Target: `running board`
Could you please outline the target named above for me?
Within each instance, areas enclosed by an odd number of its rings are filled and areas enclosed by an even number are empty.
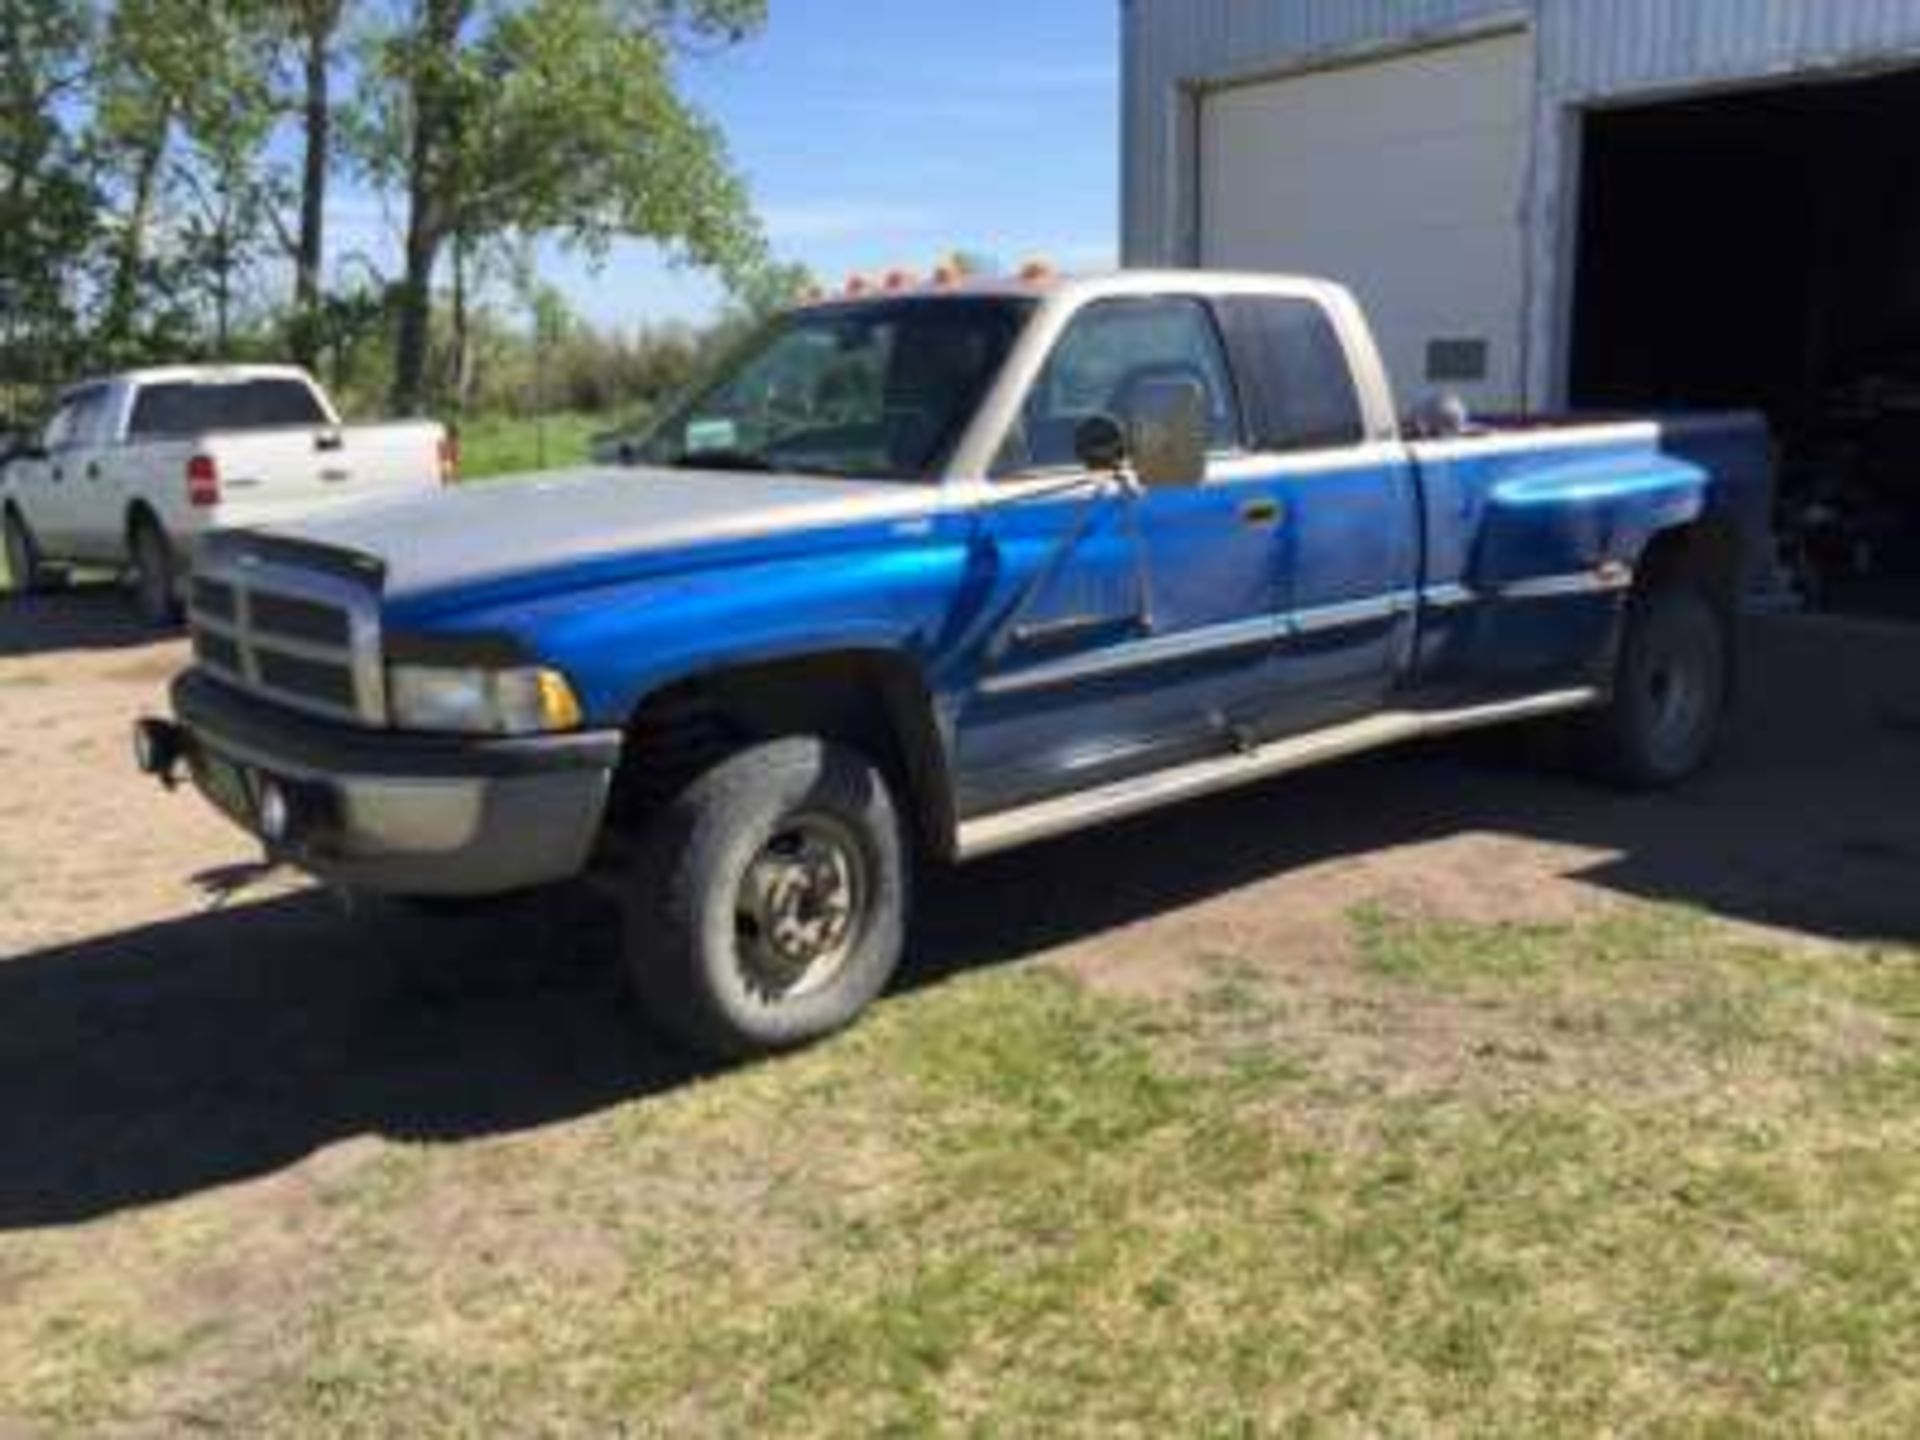
[[[1500,703],[1452,710],[1386,712],[1332,728],[1267,744],[1253,751],[1200,761],[960,822],[955,850],[960,861],[969,861],[1048,838],[1121,820],[1153,809],[1407,741],[1550,716],[1590,708],[1604,698],[1597,688],[1582,688],[1553,692]]]

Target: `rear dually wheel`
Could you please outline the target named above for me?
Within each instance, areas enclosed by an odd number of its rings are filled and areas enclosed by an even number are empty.
[[[1659,789],[1680,783],[1707,765],[1715,748],[1729,700],[1733,645],[1730,621],[1722,609],[1684,575],[1657,578],[1630,599],[1608,706],[1588,719],[1583,736],[1588,757],[1601,776],[1631,789]]]

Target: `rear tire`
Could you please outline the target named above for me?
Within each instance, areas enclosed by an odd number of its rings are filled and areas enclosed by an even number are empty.
[[[136,606],[143,620],[155,628],[171,628],[180,622],[181,608],[177,590],[177,577],[171,545],[158,523],[144,514],[133,522],[130,545],[133,567],[133,592]]]
[[[1701,770],[1711,759],[1728,705],[1734,645],[1727,615],[1684,576],[1654,582],[1630,599],[1610,702],[1586,721],[1580,738],[1587,765],[1603,779],[1628,789],[1651,790],[1675,786]]]
[[[18,512],[9,507],[4,518],[4,548],[10,590],[17,595],[32,595],[44,593],[54,587],[54,578],[48,569],[37,543]]]
[[[691,1048],[720,1059],[744,1059],[796,1048],[834,1033],[854,1021],[885,989],[903,953],[910,884],[907,835],[898,809],[881,770],[856,751],[814,738],[787,738],[743,749],[699,775],[645,824],[628,861],[626,951],[638,993],[651,1018]]]

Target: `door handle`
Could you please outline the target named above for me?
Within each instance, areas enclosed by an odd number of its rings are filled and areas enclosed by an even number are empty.
[[[1275,528],[1284,521],[1284,506],[1278,498],[1262,496],[1244,500],[1239,507],[1239,515],[1243,524],[1257,528]]]
[[[50,473],[52,481],[57,482],[62,482],[64,478],[64,472],[62,466],[56,465],[51,467]]]
[[[90,480],[98,480],[100,477],[100,466],[96,463],[89,463],[85,470],[86,478]]]
[[[323,452],[340,450],[343,446],[344,441],[342,436],[335,432],[324,432],[316,435],[313,442],[315,450]]]

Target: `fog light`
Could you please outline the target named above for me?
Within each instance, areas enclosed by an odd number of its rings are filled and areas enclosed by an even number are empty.
[[[265,838],[276,843],[286,841],[290,836],[292,828],[292,815],[290,803],[284,790],[276,782],[268,781],[261,785],[258,802],[258,819],[261,832]]]

